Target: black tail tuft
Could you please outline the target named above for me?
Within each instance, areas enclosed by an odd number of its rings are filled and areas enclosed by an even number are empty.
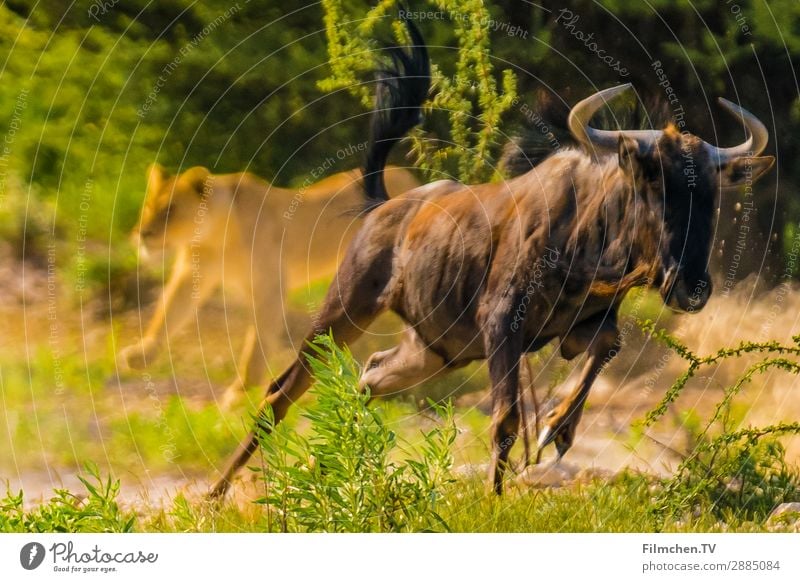
[[[384,182],[384,168],[390,152],[394,145],[404,137],[408,131],[421,122],[422,118],[421,107],[428,95],[430,87],[430,63],[424,39],[418,29],[410,20],[406,19],[405,23],[412,41],[412,46],[403,48],[395,46],[386,48],[391,58],[391,67],[376,70],[377,83],[375,105],[371,119],[369,143],[363,170],[363,181],[368,209],[375,207],[389,199]]]

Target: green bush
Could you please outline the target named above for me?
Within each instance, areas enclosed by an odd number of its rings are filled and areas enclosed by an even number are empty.
[[[657,524],[662,524],[666,516],[682,519],[700,512],[709,512],[722,522],[749,521],[763,522],[778,504],[800,500],[800,477],[795,468],[789,467],[785,460],[785,449],[777,439],[780,430],[772,428],[768,431],[752,430],[729,433],[720,438],[701,442],[683,462],[674,476],[667,481],[654,500],[653,509]]]
[[[429,172],[433,179],[456,177],[468,183],[484,182],[495,176],[495,163],[500,147],[507,137],[501,130],[503,118],[518,103],[516,74],[509,67],[497,75],[491,54],[490,11],[484,0],[430,0],[416,8],[439,11],[451,18],[446,27],[426,26],[430,47],[437,47],[442,29],[453,31],[448,41],[457,45],[457,58],[442,69],[435,59],[431,69],[433,93],[425,107],[426,113],[435,117],[446,116],[446,122],[440,118],[438,128],[448,136],[424,136],[419,130],[412,132],[411,139],[415,165]],[[325,91],[346,90],[360,99],[365,107],[372,109],[372,84],[363,82],[376,67],[377,28],[383,19],[393,22],[395,40],[402,45],[409,43],[406,29],[398,18],[398,4],[393,0],[382,0],[371,9],[363,2],[356,6],[345,0],[322,0],[331,75],[318,84]],[[446,60],[452,59],[444,50]]]
[[[717,519],[728,523],[747,521],[763,523],[775,507],[782,503],[800,500],[800,472],[786,463],[785,450],[780,440],[783,435],[800,434],[800,423],[780,423],[762,427],[741,428],[731,411],[735,396],[758,374],[776,368],[795,374],[800,373],[800,364],[786,357],[800,355],[800,336],[794,336],[794,345],[784,345],[774,341],[760,343],[744,342],[737,347],[723,348],[708,356],[699,356],[663,329],[656,331],[653,322],[646,321],[642,325],[643,329],[667,345],[690,365],[687,371],[678,378],[662,400],[646,417],[644,425],[649,426],[658,420],[700,369],[749,354],[763,354],[757,362],[748,366],[736,381],[725,389],[723,397],[706,423],[694,421],[684,425],[689,431],[691,448],[673,476],[665,481],[653,500],[652,510],[657,528],[661,528],[668,519],[691,519],[709,511]]]
[[[263,466],[255,469],[263,478],[264,496],[257,501],[267,507],[268,529],[273,531],[382,532],[436,530],[449,529],[437,511],[451,479],[450,472],[452,462],[451,447],[457,435],[451,408],[433,405],[442,418],[441,425],[422,434],[422,446],[400,445],[396,434],[384,423],[379,410],[367,406],[371,396],[358,390],[359,369],[349,350],[337,347],[331,335],[319,337],[311,346],[316,355],[309,358],[315,380],[316,401],[303,414],[312,424],[310,435],[304,437],[285,423],[274,426],[269,414],[259,419]]]
[[[87,463],[85,467],[86,476],[78,476],[86,490],[85,496],[76,495],[65,489],[55,489],[53,498],[29,511],[25,511],[23,491],[15,495],[9,491],[4,499],[0,500],[0,532],[9,533],[36,532],[79,532],[98,533],[129,532],[133,531],[135,516],[131,513],[122,511],[116,502],[121,483],[108,477],[103,480],[96,465]]]

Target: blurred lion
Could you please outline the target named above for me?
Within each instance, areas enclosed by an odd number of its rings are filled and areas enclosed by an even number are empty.
[[[133,368],[144,368],[157,355],[163,338],[180,330],[192,317],[218,286],[222,286],[226,297],[233,294],[245,304],[252,322],[245,336],[236,379],[227,389],[224,398],[225,404],[231,403],[248,387],[262,383],[267,369],[267,357],[279,349],[284,325],[284,300],[287,290],[305,285],[314,279],[334,274],[341,255],[361,223],[360,214],[364,204],[360,170],[339,173],[297,190],[276,187],[249,173],[213,175],[204,167],[194,167],[172,177],[159,165],[149,167],[146,195],[140,221],[132,235],[144,252],[167,249],[177,252],[174,266],[142,339],[119,352],[120,363]],[[413,174],[402,168],[390,167],[385,174],[389,195],[399,194],[420,185]]]

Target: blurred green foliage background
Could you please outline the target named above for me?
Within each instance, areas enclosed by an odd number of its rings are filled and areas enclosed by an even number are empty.
[[[215,172],[250,170],[280,185],[300,184],[331,151],[366,138],[367,110],[354,91],[340,85],[331,92],[322,91],[320,82],[331,77],[325,24],[344,27],[361,20],[375,4],[364,0],[344,0],[319,4],[266,2],[110,0],[67,4],[56,0],[30,1],[11,0],[0,6],[0,139],[5,138],[0,154],[0,236],[31,259],[45,252],[38,235],[51,235],[62,245],[77,245],[84,236],[95,245],[101,273],[112,279],[111,264],[128,261],[123,240],[137,219],[143,197],[145,167],[156,160],[175,172],[200,163]],[[476,47],[490,56],[492,85],[477,85],[474,96],[455,101],[440,98],[441,105],[474,113],[489,86],[498,100],[515,87],[518,101],[469,129],[492,134],[477,163],[494,164],[506,137],[522,124],[540,88],[569,105],[595,89],[630,80],[641,95],[664,96],[652,63],[659,60],[689,120],[689,130],[724,146],[742,138],[742,131],[714,103],[718,95],[737,100],[764,120],[773,136],[767,153],[778,153],[780,165],[756,190],[755,228],[747,238],[747,253],[736,277],[757,271],[776,282],[784,275],[784,261],[800,222],[800,203],[794,194],[800,175],[796,163],[800,102],[794,62],[800,50],[800,5],[793,0],[677,1],[573,0],[569,2],[506,0],[466,3],[418,0],[408,8],[417,11],[443,10],[444,17],[419,21],[442,79],[456,87],[464,50]],[[725,272],[737,234],[735,202],[741,198],[734,195],[722,202],[717,239],[717,269]],[[423,126],[429,150],[454,138],[453,115],[433,110]],[[455,7],[490,16],[484,26],[459,30]],[[597,57],[589,42],[618,59],[628,73],[624,76]],[[392,39],[391,19],[386,17],[369,30],[378,38]],[[69,260],[60,260],[59,267],[70,269]],[[359,71],[354,80],[370,81]],[[511,72],[516,85],[503,80]]]

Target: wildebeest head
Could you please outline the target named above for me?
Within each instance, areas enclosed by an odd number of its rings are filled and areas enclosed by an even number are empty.
[[[661,130],[635,130],[611,131],[594,129],[588,126],[589,119],[605,102],[632,87],[628,84],[601,91],[578,103],[569,115],[569,128],[575,138],[589,147],[617,151],[621,168],[657,226],[652,235],[652,253],[656,268],[651,284],[658,287],[665,303],[673,309],[690,312],[702,309],[710,296],[712,284],[707,268],[712,243],[714,211],[716,207],[716,194],[721,189],[750,185],[772,167],[775,160],[773,156],[759,156],[768,143],[768,132],[762,123],[753,115],[727,100],[720,99],[720,104],[730,113],[742,121],[749,137],[745,142],[735,147],[718,148],[687,132],[679,132],[673,125]]]

